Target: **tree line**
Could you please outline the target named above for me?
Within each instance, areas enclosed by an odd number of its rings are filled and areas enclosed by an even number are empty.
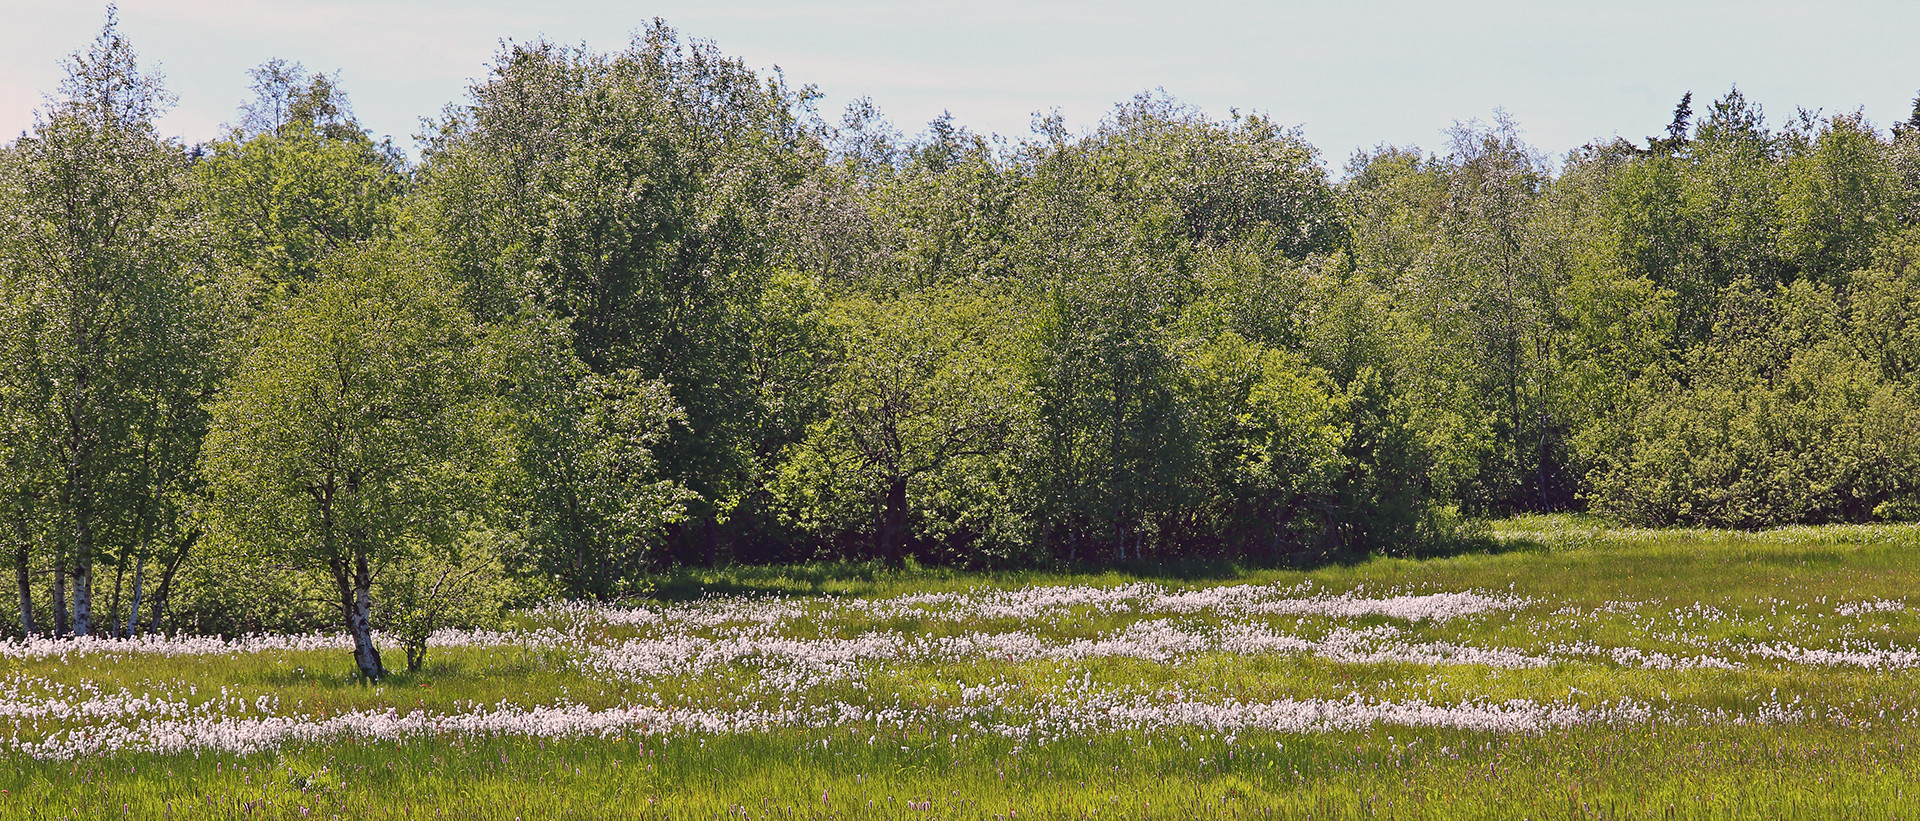
[[[909,137],[863,100],[830,125],[814,109],[818,95],[654,23],[612,54],[542,42],[506,45],[466,97],[431,121],[417,162],[360,127],[336,78],[278,60],[253,71],[253,95],[221,138],[192,146],[159,136],[153,120],[171,101],[111,19],[27,131],[0,153],[0,537],[18,583],[18,634],[96,635],[349,626],[364,673],[384,672],[371,630],[401,635],[415,667],[434,628],[481,619],[508,599],[630,596],[663,566],[842,560],[982,567],[1073,566],[1202,559],[1274,564],[1441,551],[1472,540],[1483,517],[1581,509],[1633,524],[1737,527],[1916,519],[1920,505],[1920,113],[1882,133],[1858,113],[1799,112],[1776,128],[1736,88],[1695,114],[1689,93],[1661,135],[1598,141],[1550,161],[1505,116],[1456,126],[1442,152],[1386,146],[1354,155],[1336,179],[1300,132],[1257,114],[1212,118],[1156,92],[1135,97],[1080,134],[1044,115],[1026,139],[977,134],[943,116]]]

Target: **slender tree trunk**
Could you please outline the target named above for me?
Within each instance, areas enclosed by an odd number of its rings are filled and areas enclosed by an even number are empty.
[[[68,452],[65,473],[67,482],[65,496],[70,517],[72,544],[72,631],[75,638],[90,635],[93,619],[92,597],[94,534],[94,490],[89,468],[94,449],[90,436],[95,435],[86,416],[80,409],[89,407],[90,371],[83,367],[74,376],[74,397],[68,413]]]
[[[93,616],[92,597],[93,567],[93,536],[90,483],[79,481],[74,495],[78,498],[74,513],[74,551],[72,572],[73,636],[85,637],[91,634]]]
[[[136,567],[133,580],[132,594],[126,622],[121,634],[122,638],[131,638],[138,629],[141,602],[144,565],[144,555],[136,556]]]
[[[1123,442],[1126,394],[1125,389],[1125,376],[1116,370],[1114,374],[1113,402],[1111,408],[1111,417],[1107,471],[1109,477],[1107,490],[1109,510],[1116,537],[1118,561],[1123,562],[1125,558],[1125,533],[1121,497],[1126,487],[1139,477],[1123,476],[1124,451]]]
[[[718,567],[722,562],[722,549],[718,519],[714,514],[710,513],[703,517],[701,537],[703,541],[703,553],[706,566],[711,567]]]
[[[335,581],[343,618],[354,644],[353,655],[361,676],[367,681],[373,682],[384,678],[385,674],[378,651],[372,642],[370,613],[372,572],[366,550],[349,537],[343,545],[333,519],[333,487],[330,481],[325,490],[315,494],[320,502],[321,529],[329,566]]]
[[[905,477],[895,475],[889,483],[876,549],[877,557],[889,565],[900,564],[900,548],[904,538],[907,511],[906,502],[907,481]]]
[[[91,634],[92,620],[92,569],[90,565],[77,562],[73,572],[73,636],[78,637],[85,637]]]
[[[64,558],[56,557],[54,568],[53,584],[54,620],[54,636],[61,637],[68,635],[69,625],[66,592],[66,568]]]
[[[147,631],[156,633],[160,631],[164,615],[164,611],[171,592],[171,586],[177,572],[198,538],[198,530],[195,529],[183,536],[177,545],[173,555],[169,561],[153,598]]]
[[[361,674],[367,681],[378,681],[386,676],[380,655],[371,638],[371,573],[368,558],[364,551],[355,549],[350,577],[344,557],[337,563],[335,574],[339,585],[346,622],[354,643],[354,658]]]
[[[26,637],[31,638],[37,633],[33,610],[30,571],[30,544],[23,538],[17,546],[15,552],[16,575],[23,632]]]
[[[117,636],[121,633],[120,608],[125,578],[124,560],[116,568],[112,595],[109,600],[109,610],[107,614],[105,634],[111,637]]]

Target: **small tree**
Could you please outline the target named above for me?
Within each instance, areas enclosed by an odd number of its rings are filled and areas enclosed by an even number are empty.
[[[330,576],[361,674],[372,681],[386,673],[371,637],[372,595],[379,567],[408,564],[410,545],[445,546],[459,533],[458,514],[479,509],[479,469],[487,464],[494,411],[476,390],[477,336],[474,323],[431,263],[386,242],[347,252],[312,285],[263,320],[254,346],[214,406],[204,465],[218,505],[218,524],[235,536]]]
[[[407,672],[418,672],[425,664],[428,640],[438,629],[484,627],[496,622],[510,592],[494,534],[481,531],[446,547],[412,540],[398,551],[391,570],[385,574],[379,589],[383,628],[400,640],[406,655]]]
[[[646,379],[630,369],[607,376],[565,373],[566,365],[579,363],[568,354],[544,360],[560,371],[524,403],[522,466],[529,481],[528,531],[540,563],[570,595],[609,599],[628,592],[664,540],[667,527],[681,520],[691,495],[681,484],[663,477],[653,452],[674,425],[686,419],[663,381]]]
[[[1326,537],[1326,515],[1342,471],[1348,467],[1341,451],[1353,432],[1340,421],[1346,409],[1324,374],[1288,352],[1267,348],[1228,331],[1188,352],[1181,382],[1201,458],[1196,482],[1202,495],[1199,514],[1223,547],[1242,556],[1277,560],[1287,558],[1287,547],[1299,550],[1313,537]]]
[[[845,299],[833,311],[843,353],[828,393],[830,415],[812,426],[807,439],[794,450],[789,467],[819,475],[788,477],[806,484],[823,484],[864,497],[874,514],[873,556],[889,563],[900,563],[910,535],[911,495],[921,495],[941,472],[966,459],[1000,454],[1021,421],[1026,398],[1013,348],[1019,338],[1007,321],[1014,310],[1000,298],[932,290],[885,303],[861,297]]]

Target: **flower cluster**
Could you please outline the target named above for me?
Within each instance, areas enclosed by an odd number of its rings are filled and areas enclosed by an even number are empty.
[[[337,635],[0,641],[19,671],[0,680],[0,721],[13,724],[0,747],[40,758],[63,759],[122,751],[248,753],[288,744],[466,735],[582,736],[749,733],[774,729],[951,727],[951,739],[982,735],[1037,742],[1112,732],[1350,732],[1376,726],[1440,727],[1487,732],[1542,732],[1588,724],[1766,724],[1823,719],[1920,722],[1920,707],[1900,703],[1822,707],[1755,693],[1707,706],[1617,698],[1601,702],[1579,695],[1492,700],[1450,684],[1447,671],[1468,668],[1549,677],[1572,668],[1597,676],[1614,667],[1681,672],[1789,665],[1895,672],[1920,666],[1920,649],[1860,637],[1908,618],[1902,600],[1794,603],[1768,599],[1742,608],[1624,601],[1585,606],[1478,590],[1324,590],[1302,585],[1227,585],[1189,590],[1140,583],[931,593],[885,598],[716,597],[650,608],[555,602],[522,614],[519,630],[444,630],[431,637],[437,647],[528,647],[608,688],[591,706],[566,696],[547,704],[463,703],[459,709],[352,709],[336,713],[224,688],[206,693],[188,682],[149,681],[129,687],[71,683],[78,668],[140,663],[141,658],[345,652],[349,644]],[[1186,689],[1184,671],[1282,657],[1300,660],[1305,669],[1378,669],[1371,690],[1352,682],[1303,692],[1281,688],[1257,698]],[[1093,672],[1115,664],[1152,665],[1168,672],[1159,685],[1098,680]],[[882,683],[900,674],[923,683],[909,696]],[[955,681],[924,683],[932,670],[963,671]],[[1805,644],[1768,632],[1786,624]],[[34,676],[28,670],[58,668],[65,676]]]

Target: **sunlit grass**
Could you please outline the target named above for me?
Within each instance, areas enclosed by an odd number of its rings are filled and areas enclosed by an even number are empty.
[[[1920,773],[1914,734],[1904,729],[1865,734],[1828,728],[1617,731],[1593,728],[1535,737],[1406,730],[1354,734],[1241,736],[1230,742],[1210,733],[1117,735],[1023,747],[1000,739],[948,744],[921,734],[869,742],[859,727],[847,733],[548,741],[506,738],[375,746],[347,743],[244,757],[169,758],[126,756],[47,767],[0,769],[0,811],[17,818],[110,817],[295,818],[625,818],[741,816],[757,818],[1027,817],[1426,818],[1532,817],[1823,818],[1882,817],[1910,806]]]
[[[518,733],[284,743],[254,754],[105,752],[64,760],[0,757],[0,818],[129,817],[601,818],[606,817],[1408,817],[1884,817],[1907,808],[1920,766],[1912,750],[1920,720],[1920,660],[1920,611],[1905,606],[1920,577],[1920,530],[1911,527],[1807,528],[1757,534],[1721,531],[1617,531],[1578,517],[1534,517],[1495,524],[1496,551],[1441,559],[1386,559],[1319,569],[1077,575],[830,566],[689,571],[661,580],[653,616],[621,624],[554,610],[515,617],[527,639],[498,646],[437,646],[424,670],[365,685],[344,651],[294,650],[168,656],[101,652],[9,659],[0,679],[15,704],[53,706],[130,693],[203,708],[215,720],[233,708],[302,722],[361,712],[458,716],[470,711],[566,704],[599,711],[633,705],[705,711],[802,710],[813,724],[718,732],[630,723],[591,737]],[[1600,711],[1574,725],[1494,732],[1381,723],[1358,730],[1279,732],[1257,726],[1126,722],[1021,726],[1091,699],[1099,703],[1533,705]],[[1373,598],[1480,590],[1493,605],[1444,618],[1195,609],[1154,610],[1153,594],[1249,584],[1277,586],[1275,596]],[[1146,581],[1119,604],[1068,603],[961,620],[940,607],[855,606],[929,593],[960,593],[968,603],[1044,585],[1114,588]],[[636,642],[694,654],[762,648],[664,672],[589,664]],[[16,741],[87,731],[99,719],[70,713],[6,717]],[[796,669],[777,652],[820,652],[877,641],[881,656]],[[1042,653],[916,652],[1013,635]],[[1243,633],[1284,637],[1308,650],[1240,653],[1220,643]],[[1474,664],[1395,659],[1459,649],[1505,653]],[[1356,635],[1387,651],[1370,662],[1343,661],[1339,647]],[[1193,640],[1195,649],[1132,651],[1134,635]],[[847,706],[891,718],[818,719]]]

